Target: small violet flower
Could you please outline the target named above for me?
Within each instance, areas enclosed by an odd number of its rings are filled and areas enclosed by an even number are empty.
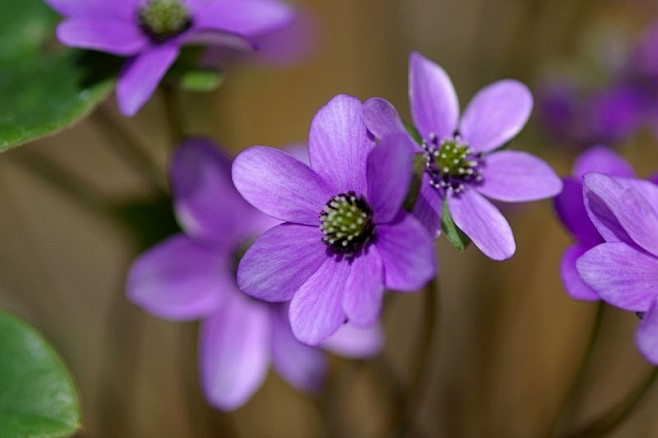
[[[417,220],[402,209],[412,175],[412,157],[401,136],[391,136],[376,146],[367,131],[363,118],[361,101],[353,97],[339,94],[318,112],[311,123],[309,138],[310,167],[281,150],[265,147],[252,147],[238,155],[233,166],[233,182],[247,201],[263,212],[286,222],[271,229],[253,243],[242,258],[238,270],[238,285],[248,295],[268,301],[291,301],[289,313],[293,333],[302,342],[313,345],[328,337],[347,321],[356,327],[367,328],[376,322],[380,312],[384,287],[402,291],[416,291],[435,275],[435,253],[431,238]]]
[[[212,405],[224,410],[234,409],[245,403],[264,381],[271,362],[280,375],[296,388],[309,391],[318,389],[324,376],[326,365],[324,351],[301,344],[291,332],[286,303],[272,304],[255,300],[239,291],[235,276],[238,259],[252,240],[277,222],[249,206],[236,191],[231,181],[230,171],[231,161],[217,150],[212,143],[202,140],[189,140],[178,148],[172,160],[171,181],[176,215],[184,232],[173,236],[141,255],[132,265],[127,282],[127,294],[131,300],[149,313],[172,320],[202,320],[200,335],[200,364],[202,385],[207,398]],[[351,357],[364,357],[376,354],[382,346],[382,334],[378,325],[369,330],[359,330],[347,325],[322,346]]]
[[[417,146],[408,138],[406,143],[416,152],[425,154],[426,169],[414,212],[433,236],[439,237],[444,200],[455,223],[485,255],[495,260],[505,260],[515,253],[515,241],[509,224],[497,208],[484,197],[506,202],[519,202],[537,200],[554,196],[561,191],[562,183],[547,163],[525,152],[498,150],[515,136],[524,126],[532,110],[532,96],[524,84],[511,80],[502,80],[482,89],[470,102],[460,120],[458,100],[453,85],[445,71],[440,66],[413,52],[410,57],[409,78],[409,94],[412,117],[422,139],[422,146]],[[394,107],[384,99],[374,98],[367,101],[364,107],[364,116],[369,130],[380,140],[390,135],[405,132],[405,127]]]
[[[605,241],[589,250],[577,260],[576,267],[583,281],[597,293],[604,301],[622,309],[638,313],[642,320],[636,335],[638,348],[645,358],[654,365],[658,365],[658,187],[650,182],[631,178],[613,177],[598,173],[591,173],[584,176],[584,192],[585,204],[591,220]]]
[[[563,179],[564,186],[562,191],[554,200],[556,211],[562,223],[574,237],[576,241],[564,253],[561,265],[561,277],[567,292],[573,299],[592,301],[600,299],[595,291],[582,281],[576,269],[576,260],[583,254],[595,246],[605,241],[588,216],[583,197],[583,176],[588,173],[595,172],[604,173],[611,176],[630,177],[635,177],[633,169],[624,159],[611,150],[603,146],[595,146],[582,153],[575,162],[572,176]]]
[[[181,46],[188,44],[212,44],[236,46],[245,49],[252,49],[253,39],[282,28],[293,18],[293,11],[283,3],[277,0],[49,0],[45,1],[66,18],[57,29],[58,39],[65,45],[105,52],[130,58],[120,75],[117,87],[117,97],[122,114],[133,116],[152,95],[159,82],[179,55]]]

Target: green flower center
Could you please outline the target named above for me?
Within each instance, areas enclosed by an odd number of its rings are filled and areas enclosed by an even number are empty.
[[[187,7],[179,0],[148,0],[145,6],[140,9],[139,14],[139,23],[142,28],[151,38],[157,42],[161,42],[178,35],[191,27],[191,19]]]
[[[374,235],[375,228],[372,218],[372,209],[368,204],[363,196],[356,195],[354,191],[333,196],[327,203],[324,209],[320,214],[320,228],[324,235],[322,241],[337,253],[352,257],[366,245]]]
[[[430,184],[435,188],[460,194],[464,189],[465,184],[476,184],[482,182],[482,168],[484,164],[484,154],[474,152],[466,143],[462,142],[458,135],[439,141],[435,135],[431,135],[429,139],[423,142],[422,146],[424,150],[426,165],[426,171],[430,177]]]

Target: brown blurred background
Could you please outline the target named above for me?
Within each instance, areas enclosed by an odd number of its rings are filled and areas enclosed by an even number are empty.
[[[195,325],[164,321],[143,313],[124,299],[123,285],[126,269],[139,250],[128,231],[102,216],[101,200],[152,199],[158,195],[107,140],[97,115],[71,129],[0,156],[0,275],[0,305],[12,309],[37,325],[55,345],[71,368],[81,392],[84,413],[81,437],[196,437],[215,436],[278,437],[337,435],[362,437],[383,436],[392,410],[381,369],[401,384],[407,383],[424,302],[422,294],[394,296],[384,316],[387,340],[384,356],[368,364],[333,360],[330,394],[319,400],[311,400],[289,388],[275,374],[246,406],[231,414],[221,414],[205,406],[196,381]],[[305,62],[284,68],[243,67],[232,69],[222,87],[212,94],[183,94],[187,131],[211,136],[234,152],[256,144],[278,146],[305,140],[312,115],[333,95],[344,92],[361,97],[380,96],[391,100],[408,120],[407,56],[414,49],[441,64],[452,76],[463,106],[480,87],[505,76],[521,79],[533,87],[551,65],[578,57],[589,35],[604,27],[635,37],[658,15],[656,0],[310,0],[298,3],[314,15],[320,27],[315,51]],[[442,239],[439,244],[441,296],[439,337],[435,341],[436,362],[418,416],[418,435],[450,437],[544,437],[574,375],[587,340],[596,305],[572,301],[563,290],[558,272],[560,258],[570,239],[555,218],[549,202],[506,211],[519,245],[515,258],[503,263],[490,262],[473,247],[459,254]],[[572,426],[582,425],[615,404],[650,369],[635,350],[633,338],[637,317],[610,308],[605,311],[602,337],[584,397]],[[163,173],[170,150],[160,96],[156,96],[135,119],[121,119],[111,97],[101,111],[137,138]],[[568,173],[575,153],[552,143],[532,121],[515,143],[515,147],[530,150],[549,161],[562,176]],[[658,437],[658,391],[653,391],[634,416],[610,436],[623,437]],[[35,168],[51,162],[67,171],[81,186],[82,205],[35,173]],[[658,169],[658,147],[648,140],[625,145],[620,151],[645,175]]]

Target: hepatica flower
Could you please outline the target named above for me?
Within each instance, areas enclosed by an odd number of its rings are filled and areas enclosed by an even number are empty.
[[[484,254],[495,260],[507,259],[515,253],[515,241],[509,224],[499,211],[486,198],[507,202],[519,202],[536,200],[554,196],[560,192],[562,185],[560,179],[544,161],[524,152],[499,150],[523,128],[532,110],[532,97],[525,85],[513,80],[503,80],[488,86],[475,95],[460,118],[458,100],[453,86],[446,72],[440,66],[413,52],[410,57],[409,78],[409,92],[411,111],[414,123],[422,138],[422,146],[411,146],[425,156],[426,168],[419,197],[413,211],[435,237],[440,233],[442,206],[445,201],[454,222]],[[388,102],[377,97],[366,102],[364,110],[367,127],[377,138],[384,139],[390,135],[406,131],[396,109]]]
[[[577,270],[584,282],[594,290],[605,301],[619,308],[640,313],[642,321],[636,335],[636,340],[639,349],[646,359],[654,365],[658,365],[658,187],[647,181],[609,176],[592,172],[584,177],[584,193],[587,209],[592,221],[605,241],[586,252],[577,262]]]
[[[576,269],[576,260],[587,251],[597,245],[605,241],[590,219],[585,207],[583,195],[583,176],[588,173],[595,172],[604,173],[611,176],[634,177],[634,172],[630,165],[616,153],[603,146],[595,146],[582,153],[575,162],[572,175],[563,179],[564,186],[562,191],[554,200],[557,213],[561,221],[576,240],[564,253],[561,265],[561,276],[566,290],[570,296],[576,299],[592,301],[599,299],[598,294],[582,281]]]
[[[404,143],[405,137],[391,137],[376,146],[368,134],[362,115],[362,103],[354,97],[339,94],[317,113],[311,124],[309,139],[310,167],[282,151],[266,147],[253,147],[239,154],[233,165],[233,180],[238,191],[257,209],[285,222],[268,231],[247,250],[238,267],[238,283],[241,289],[251,296],[273,302],[291,300],[289,313],[293,334],[303,342],[313,345],[330,336],[346,321],[360,328],[373,326],[379,315],[384,287],[402,291],[415,291],[435,275],[435,253],[431,239],[417,219],[401,210],[412,176],[412,156]]]
[[[176,59],[182,45],[205,43],[236,46],[249,49],[253,39],[284,27],[292,18],[293,14],[290,8],[278,0],[50,0],[45,1],[66,18],[57,29],[58,38],[63,44],[75,47],[96,50],[130,58],[120,75],[117,87],[118,104],[125,115],[134,115],[149,98],[166,72]]]
[[[301,344],[291,333],[286,303],[273,304],[255,300],[239,291],[235,276],[238,259],[252,240],[277,222],[254,209],[243,200],[232,185],[230,174],[231,161],[220,153],[210,142],[190,139],[175,152],[172,162],[171,178],[176,214],[184,232],[170,238],[141,255],[134,263],[128,275],[127,294],[132,301],[150,313],[164,318],[176,320],[202,320],[200,335],[200,366],[203,389],[210,403],[223,410],[234,409],[245,403],[264,381],[271,363],[280,375],[292,385],[303,390],[315,390],[321,385],[326,366],[324,351]],[[363,357],[377,353],[382,343],[382,334],[377,326],[368,331],[346,326],[327,342],[324,347],[348,356]]]

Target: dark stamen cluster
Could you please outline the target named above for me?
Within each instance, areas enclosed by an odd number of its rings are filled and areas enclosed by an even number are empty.
[[[187,7],[179,0],[148,0],[145,6],[140,9],[138,15],[139,23],[144,32],[148,34],[153,41],[160,43],[165,41],[182,33],[191,27],[192,23]]]
[[[352,256],[364,247],[374,234],[375,228],[372,218],[373,213],[371,208],[363,196],[352,191],[333,196],[327,203],[324,209],[320,214],[320,228],[324,235],[322,241],[337,253]]]
[[[466,143],[462,142],[458,134],[450,138],[439,141],[435,134],[430,134],[429,139],[423,141],[422,146],[426,161],[426,171],[431,178],[430,183],[434,188],[459,194],[464,191],[464,185],[482,182],[482,167],[484,163],[483,153],[475,153]]]

